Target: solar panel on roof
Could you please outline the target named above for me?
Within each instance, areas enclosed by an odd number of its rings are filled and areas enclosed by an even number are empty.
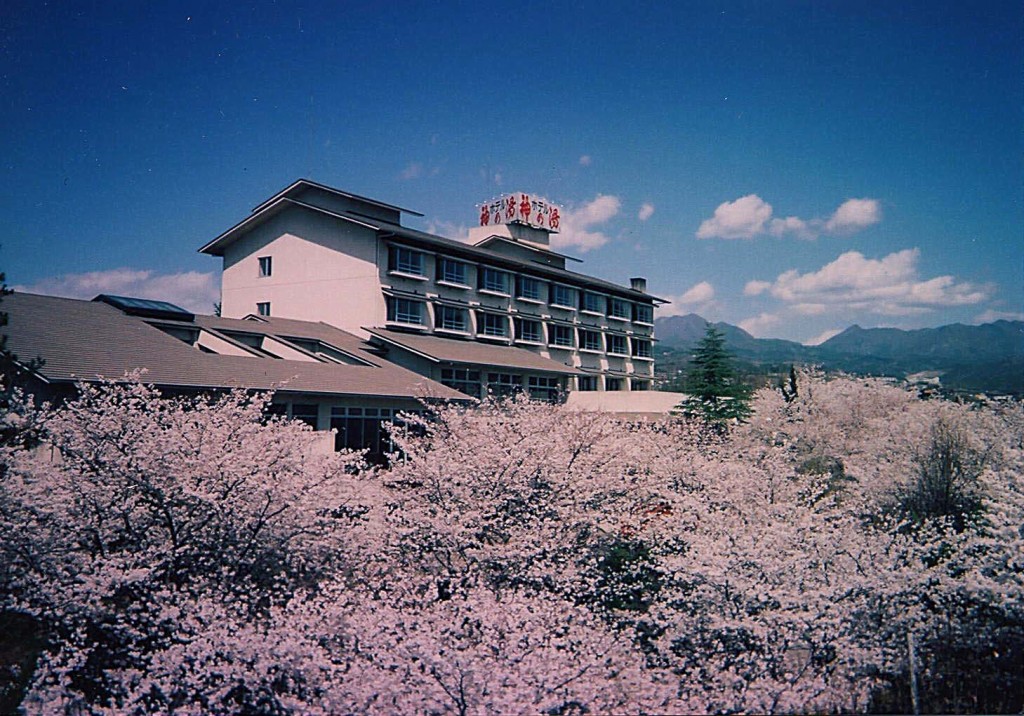
[[[166,301],[102,294],[95,297],[93,301],[103,302],[116,308],[128,314],[142,317],[161,318],[188,321],[194,321],[194,314]]]

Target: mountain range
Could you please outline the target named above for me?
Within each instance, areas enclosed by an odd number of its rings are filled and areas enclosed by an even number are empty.
[[[999,321],[978,326],[958,324],[915,330],[888,328],[864,328],[854,325],[817,346],[806,346],[793,341],[756,338],[737,326],[721,322],[712,324],[723,334],[728,348],[740,362],[761,369],[777,367],[787,364],[815,364],[829,370],[902,378],[919,373],[937,375],[943,387],[958,390],[1024,395],[1024,321]],[[704,335],[709,322],[695,314],[655,319],[655,334],[659,341],[659,363],[683,360]]]

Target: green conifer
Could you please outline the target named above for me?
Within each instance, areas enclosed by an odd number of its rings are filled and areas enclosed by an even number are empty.
[[[723,334],[709,323],[704,337],[696,348],[686,380],[687,397],[677,408],[683,415],[700,417],[712,424],[722,426],[732,421],[744,421],[750,414],[750,388],[739,381],[731,356],[726,348]]]

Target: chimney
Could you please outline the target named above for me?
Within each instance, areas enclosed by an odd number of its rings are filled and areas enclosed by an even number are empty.
[[[631,287],[633,290],[646,293],[647,287],[647,283],[646,278],[642,277],[634,277],[630,279]]]

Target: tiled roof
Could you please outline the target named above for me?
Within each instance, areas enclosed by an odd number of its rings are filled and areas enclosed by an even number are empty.
[[[23,362],[40,356],[45,361],[38,374],[49,382],[122,378],[127,372],[146,370],[141,380],[158,386],[191,389],[228,388],[240,387],[326,395],[372,396],[402,398],[430,396],[445,399],[466,399],[463,395],[432,380],[376,357],[363,340],[326,324],[273,318],[261,322],[196,315],[195,323],[161,321],[170,325],[187,326],[316,339],[332,345],[365,361],[369,365],[350,365],[204,353],[152,326],[144,319],[126,314],[104,303],[19,293],[3,297],[0,309],[9,314],[9,323],[3,330],[8,336],[8,346]]]
[[[396,346],[428,358],[435,362],[442,363],[495,366],[551,374],[576,375],[578,370],[519,347],[493,344],[477,341],[453,339],[432,335],[424,335],[377,328],[365,328],[369,333],[384,343]]]

